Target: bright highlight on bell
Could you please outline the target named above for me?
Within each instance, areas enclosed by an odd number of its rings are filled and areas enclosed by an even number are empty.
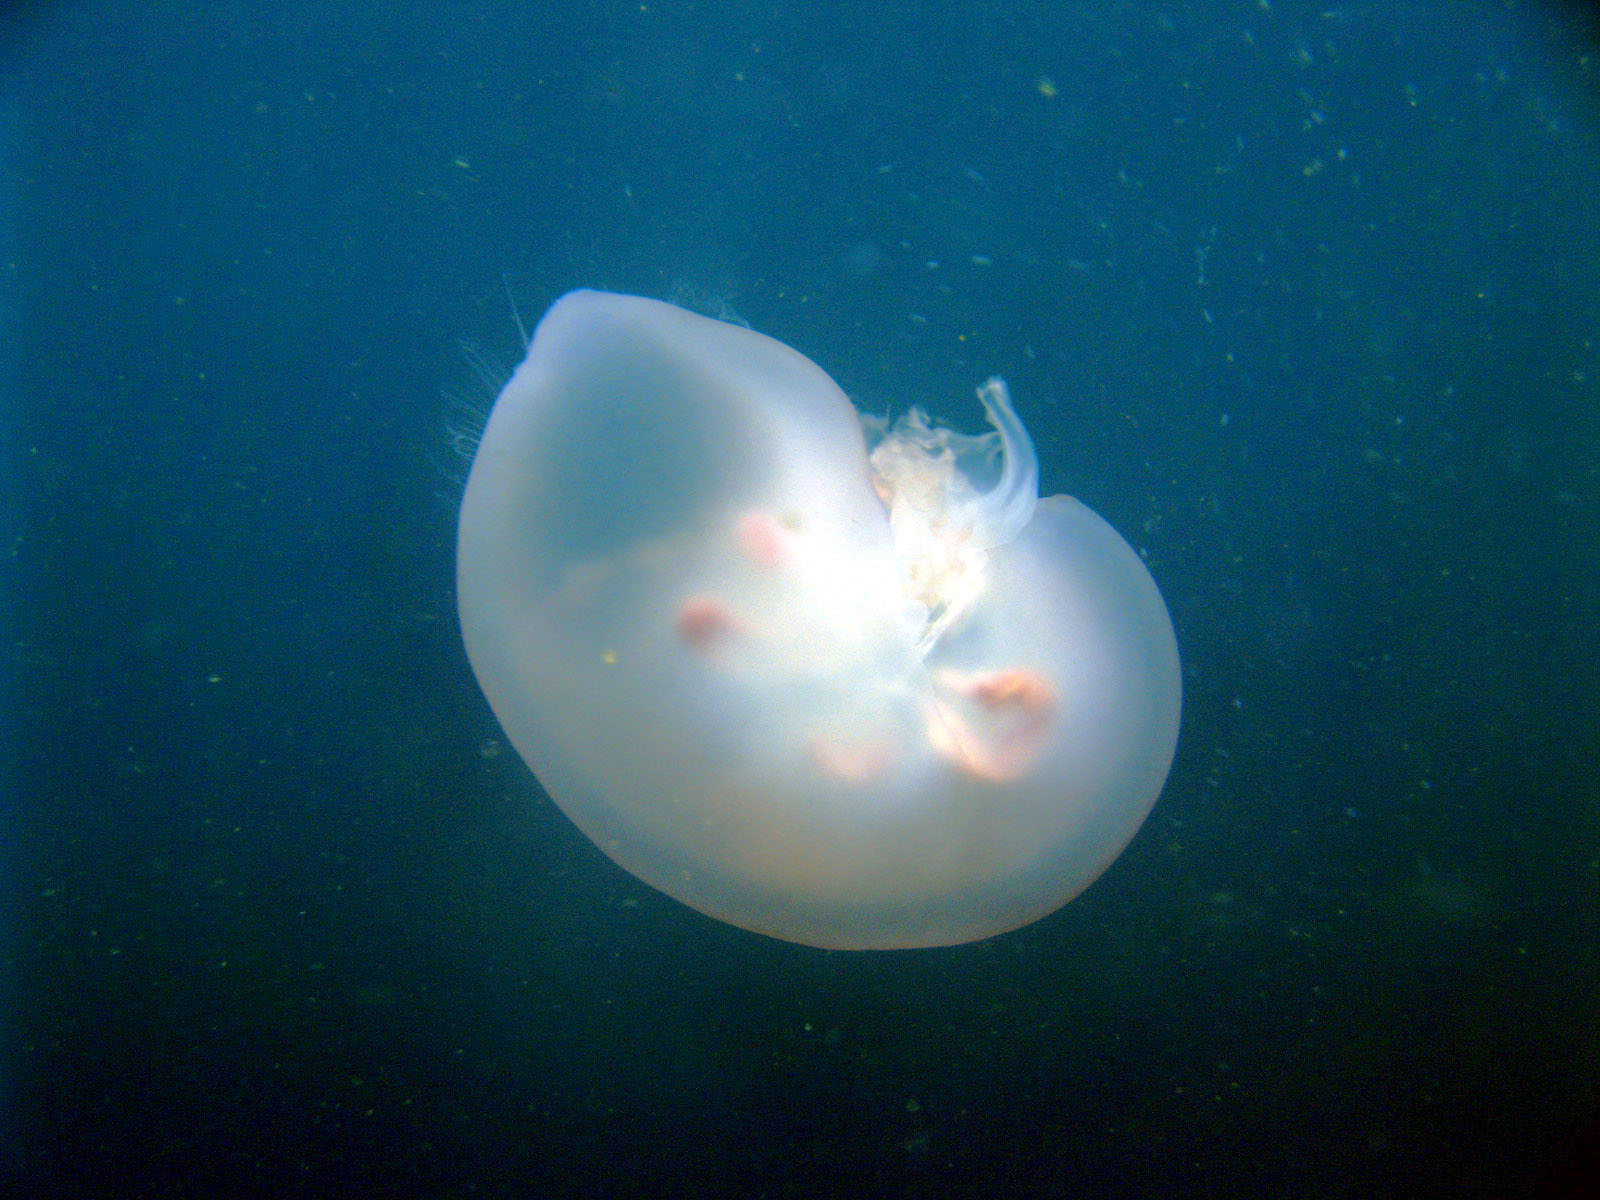
[[[580,290],[558,300],[539,325],[526,358],[498,398],[479,447],[459,516],[458,585],[461,622],[471,664],[506,733],[563,811],[611,858],[648,883],[711,916],[776,937],[829,948],[935,947],[1015,929],[1056,909],[1098,878],[1138,829],[1164,784],[1178,734],[1181,681],[1168,611],[1138,555],[1100,518],[1067,496],[1038,499],[1036,454],[999,379],[977,393],[993,432],[974,437],[935,427],[917,410],[890,427],[862,418],[830,378],[804,356],[765,336],[647,299]]]

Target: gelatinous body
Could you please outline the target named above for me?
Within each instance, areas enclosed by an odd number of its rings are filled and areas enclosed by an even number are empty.
[[[643,880],[712,916],[777,937],[840,949],[944,945],[1004,932],[1051,912],[1096,879],[1135,833],[1163,786],[1177,737],[1181,691],[1175,638],[1161,597],[1137,554],[1096,514],[1065,496],[1038,499],[1035,452],[998,379],[978,391],[993,433],[970,437],[935,427],[916,410],[891,427],[861,419],[842,391],[811,361],[768,337],[643,298],[574,291],[552,307],[490,414],[459,516],[458,591],[463,632],[473,669],[507,734],[554,800],[603,851]]]

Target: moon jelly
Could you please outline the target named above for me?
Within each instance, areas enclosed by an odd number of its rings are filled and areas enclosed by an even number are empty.
[[[1163,600],[1136,552],[1094,512],[1066,496],[1038,499],[1036,454],[1000,379],[977,389],[991,432],[973,437],[938,427],[916,409],[892,425],[863,418],[820,367],[772,338],[648,299],[580,290],[560,299],[541,321],[526,357],[496,401],[471,471],[458,522],[459,613],[471,666],[506,733],[556,803],[611,858],[644,881],[713,917],[780,938],[830,948],[936,947],[1024,926],[1064,904],[1099,876],[1134,835],[1163,787],[1177,740],[1181,691],[1176,643]]]

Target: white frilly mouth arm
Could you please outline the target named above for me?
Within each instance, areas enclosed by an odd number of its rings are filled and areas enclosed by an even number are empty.
[[[974,546],[979,550],[1010,543],[1032,519],[1038,497],[1038,462],[1031,438],[1016,414],[1004,381],[993,376],[976,390],[989,422],[1000,433],[1001,474],[994,487],[979,497],[977,502],[982,508],[982,519],[974,524]]]

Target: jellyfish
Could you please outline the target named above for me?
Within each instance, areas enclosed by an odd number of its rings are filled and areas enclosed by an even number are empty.
[[[458,616],[472,669],[506,735],[556,804],[611,859],[646,883],[712,917],[783,940],[836,949],[930,947],[971,941],[1020,927],[1054,911],[1095,881],[1134,836],[1161,791],[1175,750],[1180,714],[1180,665],[1169,613],[1141,558],[1101,517],[1068,496],[1038,497],[1036,452],[1001,380],[986,381],[976,395],[991,431],[975,436],[939,427],[918,409],[892,423],[863,417],[825,372],[802,354],[762,334],[650,299],[585,290],[561,297],[539,323],[526,356],[495,402],[472,465],[458,518]]]

